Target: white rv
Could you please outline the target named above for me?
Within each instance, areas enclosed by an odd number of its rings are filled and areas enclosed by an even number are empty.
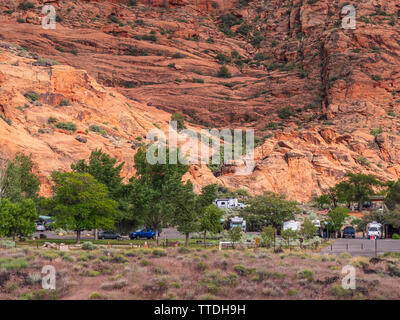
[[[379,223],[375,221],[370,223],[367,226],[367,235],[368,239],[371,239],[372,235],[375,238],[382,238],[383,236],[383,228],[382,224]]]
[[[232,209],[236,209],[234,208],[241,209],[246,207],[246,205],[237,201],[239,200],[236,198],[221,198],[217,199],[213,202],[215,206],[221,209],[221,208]]]
[[[294,231],[300,231],[300,222],[298,222],[294,220],[290,220],[283,223],[283,227],[282,230],[284,231],[288,229],[290,229]]]

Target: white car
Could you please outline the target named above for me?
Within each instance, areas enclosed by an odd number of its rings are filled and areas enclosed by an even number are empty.
[[[43,224],[37,223],[36,226],[36,231],[40,232],[44,232],[45,230],[45,226]]]

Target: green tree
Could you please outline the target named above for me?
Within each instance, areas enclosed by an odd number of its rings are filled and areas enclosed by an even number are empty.
[[[317,229],[317,228],[313,222],[310,218],[305,218],[302,225],[301,231],[301,235],[307,239],[311,239],[312,238],[316,235]]]
[[[400,180],[396,181],[389,184],[388,192],[385,199],[385,204],[388,208],[390,210],[394,210],[395,206],[400,204]]]
[[[338,202],[342,203],[346,203],[349,208],[350,208],[351,204],[354,200],[355,196],[355,190],[353,185],[346,181],[345,181],[338,183],[335,187],[331,189],[331,198],[335,198],[336,199],[334,207],[336,208]]]
[[[80,160],[75,164],[71,164],[71,168],[74,172],[83,173],[88,173],[94,177],[98,182],[103,184],[107,186],[110,195],[114,200],[118,199],[121,191],[123,178],[121,176],[121,170],[123,169],[124,163],[117,165],[117,158],[112,158],[107,154],[102,151],[102,149],[97,149],[92,151],[89,159],[88,165],[84,159]]]
[[[296,202],[288,201],[283,197],[266,191],[263,195],[255,197],[246,201],[247,205],[243,212],[243,217],[245,218],[250,230],[262,230],[263,226],[271,225],[276,228],[281,226],[284,221],[293,219],[295,213],[299,212]]]
[[[174,214],[172,218],[172,223],[177,226],[177,230],[185,235],[185,245],[188,246],[190,233],[196,231],[198,228],[198,214],[196,204],[196,195],[194,194],[192,185],[189,181],[187,184],[181,186],[177,186],[178,193],[175,196],[175,204]]]
[[[287,241],[289,247],[290,245],[290,240],[294,240],[298,238],[298,232],[289,228],[287,229],[282,231],[281,233],[281,237],[285,240]]]
[[[209,232],[213,233],[217,233],[221,232],[223,228],[222,227],[221,220],[223,216],[223,211],[219,209],[215,206],[215,205],[211,204],[210,205],[206,207],[203,214],[200,217],[200,224],[199,229],[202,233],[203,231],[204,239],[204,243],[206,243],[206,233]]]
[[[118,203],[109,197],[109,193],[106,186],[98,182],[94,177],[87,173],[65,172],[66,173],[57,172],[53,172],[51,176],[53,183],[53,190],[54,194],[52,199],[56,222],[56,226],[67,228],[76,230],[76,238],[78,243],[80,243],[81,230],[101,229],[100,228],[108,229],[114,226]]]
[[[118,230],[135,227],[137,224],[137,220],[128,219],[128,209],[129,205],[128,201],[129,187],[123,184],[122,183],[121,171],[123,170],[124,162],[117,165],[117,159],[111,157],[100,149],[95,149],[91,154],[87,164],[85,159],[80,159],[76,164],[71,164],[71,168],[74,172],[83,173],[88,173],[94,177],[98,182],[106,185],[111,199],[119,202],[118,215],[116,218],[116,225]],[[95,235],[97,240],[97,229]]]
[[[35,221],[38,217],[35,204],[32,199],[25,199],[14,203],[7,199],[2,199],[0,202],[0,235],[3,236],[12,237],[15,242],[16,236],[22,237],[33,234],[35,231]]]
[[[261,238],[262,244],[267,246],[270,247],[274,240],[275,236],[276,229],[272,226],[268,226],[264,227],[262,232],[261,234]]]
[[[241,227],[237,226],[229,230],[228,235],[228,236],[230,240],[233,244],[240,241],[243,235],[243,232]]]
[[[349,211],[351,211],[347,208],[341,207],[337,207],[329,212],[327,215],[328,217],[326,223],[327,221],[327,227],[329,231],[335,231],[335,232],[339,231],[345,222],[347,217],[349,217]]]
[[[361,211],[363,202],[367,200],[369,196],[375,193],[373,189],[374,186],[382,186],[382,183],[373,175],[358,174],[348,173],[346,175],[347,179],[347,183],[352,186],[353,192],[353,198],[358,204],[358,210]]]
[[[34,164],[30,156],[27,156],[19,152],[12,161],[8,161],[0,177],[0,198],[7,198],[14,202],[24,199],[36,199],[39,191],[40,182],[37,176],[32,172]]]
[[[187,171],[189,167],[180,162],[176,163],[170,162],[170,154],[167,148],[165,163],[160,163],[150,164],[147,160],[146,155],[147,149],[144,147],[140,147],[135,156],[135,165],[137,176],[131,178],[130,183],[131,187],[130,202],[132,204],[131,211],[131,215],[140,215],[145,223],[156,231],[156,239],[158,244],[158,230],[172,222],[175,214],[181,209],[179,195],[185,188],[182,182],[182,177]],[[179,155],[179,151],[175,150],[170,153],[176,160]]]
[[[314,198],[314,202],[318,207],[323,208],[324,208],[325,205],[329,206],[332,205],[332,201],[329,195],[327,194],[325,194],[318,197]]]

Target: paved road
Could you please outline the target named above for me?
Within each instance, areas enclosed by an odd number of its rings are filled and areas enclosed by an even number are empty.
[[[340,254],[346,252],[350,253],[352,255],[356,255],[373,257],[375,254],[375,241],[367,239],[336,239],[332,246],[325,247],[321,252],[321,254]],[[400,252],[400,240],[382,239],[377,240],[377,254],[381,255],[386,252]]]
[[[174,228],[164,228],[162,232],[160,234],[160,238],[163,239],[165,238],[170,239],[185,239],[185,235],[181,233]],[[36,232],[35,235],[36,237],[40,237],[40,234],[45,234],[48,239],[75,239],[77,235],[70,235],[60,236],[54,232],[50,231],[47,231],[43,232]],[[84,231],[81,235],[81,239],[84,240],[93,240],[94,238],[91,232],[89,231]],[[259,233],[255,232],[249,232],[246,234],[251,235],[259,235]]]

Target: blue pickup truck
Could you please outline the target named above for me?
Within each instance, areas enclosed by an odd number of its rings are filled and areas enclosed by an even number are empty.
[[[155,238],[155,233],[153,230],[149,229],[140,229],[135,232],[131,232],[129,235],[130,239],[138,239],[142,238],[153,239]]]

